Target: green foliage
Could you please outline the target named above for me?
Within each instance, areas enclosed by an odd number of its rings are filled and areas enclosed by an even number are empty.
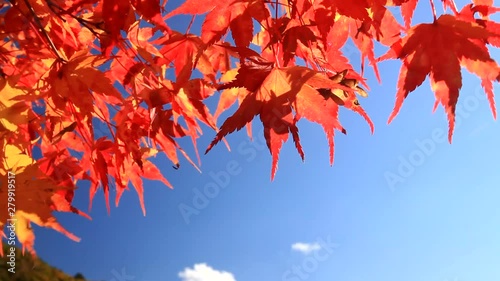
[[[10,251],[10,246],[3,243],[3,250],[4,256],[0,258],[0,281],[86,281],[85,277],[80,273],[78,273],[73,277],[56,268],[51,266],[39,258],[33,256],[27,252],[23,255],[20,249],[16,247],[15,254],[15,273],[12,273],[7,270],[11,267],[7,263],[10,258],[6,256]]]
[[[84,276],[82,275],[84,274],[78,273],[73,277],[73,278],[77,280],[86,280]]]

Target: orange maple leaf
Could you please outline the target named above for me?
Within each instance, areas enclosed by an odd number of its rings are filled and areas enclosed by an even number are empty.
[[[206,153],[226,135],[245,126],[253,120],[258,114],[264,126],[264,135],[272,157],[271,179],[273,179],[276,173],[279,154],[283,143],[287,141],[291,132],[297,150],[302,159],[304,158],[296,124],[301,117],[310,118],[311,121],[319,123],[324,127],[328,137],[330,148],[330,158],[333,163],[333,127],[345,132],[337,119],[338,105],[332,104],[337,102],[358,112],[367,118],[362,109],[349,98],[350,96],[339,95],[339,99],[324,99],[317,89],[340,89],[347,92],[352,92],[350,88],[340,84],[336,81],[328,79],[325,75],[304,67],[297,66],[284,68],[273,67],[272,64],[259,57],[253,56],[253,51],[242,48],[235,48],[241,54],[251,55],[250,60],[242,65],[234,81],[221,86],[218,90],[234,87],[244,87],[249,91],[234,114],[225,120],[219,131],[207,149]],[[296,115],[291,114],[295,111]]]
[[[213,2],[209,1],[187,0],[179,7],[167,15],[167,18],[180,14],[190,14],[194,15],[203,14],[208,12],[202,26],[201,38],[207,46],[211,45],[217,41],[227,32],[229,27],[231,29],[233,38],[237,46],[244,47],[248,46],[253,36],[253,24],[252,19],[262,22],[269,18],[270,14],[264,0],[254,0],[232,1],[226,0]]]
[[[34,244],[35,237],[30,223],[34,223],[39,226],[51,228],[67,236],[74,241],[79,241],[80,239],[62,227],[53,215],[53,211],[72,212],[90,219],[88,215],[72,206],[73,194],[75,187],[72,181],[67,179],[79,172],[78,166],[71,164],[72,160],[67,158],[56,164],[52,161],[45,161],[35,162],[32,158],[25,154],[15,145],[7,144],[3,140],[0,167],[0,175],[5,179],[9,178],[9,188],[5,185],[0,190],[0,226],[13,225],[11,230],[15,231],[17,238],[23,246],[23,253],[25,249],[35,255]]]

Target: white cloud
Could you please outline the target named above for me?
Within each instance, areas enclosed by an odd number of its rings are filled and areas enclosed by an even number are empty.
[[[236,281],[232,273],[224,271],[220,271],[216,270],[204,263],[199,264],[195,264],[193,268],[185,268],[184,271],[179,272],[178,276],[184,281]]]
[[[320,250],[321,248],[320,244],[318,243],[305,243],[297,242],[299,243],[295,243],[291,246],[292,250],[294,250],[302,253],[307,255],[308,254],[314,251]]]

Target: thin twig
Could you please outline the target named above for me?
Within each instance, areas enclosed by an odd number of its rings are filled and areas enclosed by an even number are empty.
[[[97,24],[81,18],[76,16],[69,12],[65,10],[50,0],[46,0],[47,3],[50,10],[63,21],[65,22],[67,21],[63,18],[62,18],[60,14],[64,14],[69,16],[76,20],[77,21],[84,27],[88,29],[95,37],[99,38],[99,34],[89,25],[92,25],[98,29],[102,29]],[[59,10],[59,14],[53,9],[56,8]]]
[[[62,58],[53,42],[43,27],[36,13],[31,5],[28,0],[24,0],[24,1],[26,5],[29,9],[33,17],[35,22],[42,34],[45,38],[47,41],[49,45],[52,50],[61,61],[66,61],[66,60]]]

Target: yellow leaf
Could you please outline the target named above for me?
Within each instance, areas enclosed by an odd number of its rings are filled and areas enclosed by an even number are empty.
[[[12,87],[11,81],[4,78],[0,76],[0,123],[8,130],[13,132],[17,131],[18,125],[25,123],[27,123],[27,116],[28,108],[25,102],[14,99],[17,97],[24,96],[25,94],[22,90]]]
[[[5,151],[4,164],[3,166],[13,172],[18,173],[22,172],[25,167],[33,163],[35,161],[31,157],[24,153],[16,146],[12,144],[6,144],[4,151]]]

